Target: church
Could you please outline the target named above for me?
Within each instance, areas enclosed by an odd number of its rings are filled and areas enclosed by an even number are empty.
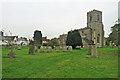
[[[88,44],[92,43],[96,45],[96,47],[104,47],[105,43],[104,34],[104,27],[102,21],[102,12],[94,9],[95,10],[89,11],[91,12],[87,12],[87,27],[79,29],[77,29],[79,32],[81,36],[83,45],[84,48],[88,48]],[[65,46],[66,44],[66,42],[67,34],[63,34],[61,35],[60,35],[59,39],[58,37],[61,46]]]
[[[102,21],[102,12],[97,10],[93,10],[87,13],[87,27],[79,29],[80,34],[82,38],[83,47],[88,48],[88,44],[92,41],[95,45],[96,44],[97,47],[103,47],[105,43],[104,36],[104,27]]]

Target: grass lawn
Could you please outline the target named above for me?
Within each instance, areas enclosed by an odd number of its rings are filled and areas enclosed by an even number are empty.
[[[3,55],[2,62],[2,77],[5,78],[117,78],[118,76],[118,53],[117,55],[118,48],[116,47],[113,48],[109,47],[102,48],[98,48],[98,58],[93,58],[89,55],[87,55],[87,51],[88,52],[86,48],[73,50],[72,52],[62,52],[62,49],[60,52],[56,53],[54,49],[52,52],[53,53],[38,53],[41,51],[39,51],[33,55],[29,55],[28,52],[28,47],[23,47],[22,50],[19,50],[15,49],[14,51],[16,54],[16,58],[7,58],[7,56],[10,51],[10,49],[8,48],[3,48],[2,51],[2,57]]]

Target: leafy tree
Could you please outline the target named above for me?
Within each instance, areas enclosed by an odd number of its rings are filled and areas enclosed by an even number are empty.
[[[75,31],[69,31],[67,36],[66,45],[68,46],[72,46],[73,48],[74,50],[77,45],[79,46],[82,46],[82,41],[81,36],[78,30],[73,30]]]
[[[119,29],[120,31],[120,23],[118,24],[116,24],[112,27],[111,28],[112,32],[110,34],[108,38],[109,41],[111,41],[117,45],[120,45],[120,42],[118,41],[120,38],[118,34],[120,34]]]
[[[42,44],[42,35],[41,31],[36,30],[35,32],[34,30],[34,38],[33,36],[35,43],[39,43]]]
[[[55,38],[51,39],[48,43],[48,46],[52,46],[50,47],[54,48],[54,46],[59,46],[59,43],[57,38]]]

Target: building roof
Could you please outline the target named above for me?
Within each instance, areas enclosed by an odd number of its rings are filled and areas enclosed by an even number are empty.
[[[11,38],[13,40],[16,38],[14,37],[18,38],[18,36],[3,36],[6,38]]]
[[[93,40],[88,40],[87,38],[83,38],[83,40],[87,43],[89,44],[87,45],[95,45]]]
[[[45,41],[49,41],[51,40],[47,39],[47,37],[42,37],[42,40]]]

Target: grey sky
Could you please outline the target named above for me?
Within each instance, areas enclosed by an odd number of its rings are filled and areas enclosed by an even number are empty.
[[[118,14],[118,5],[117,1],[112,0],[106,1],[104,0],[97,2],[93,0],[90,2],[89,2],[86,0],[85,1],[81,0],[56,0],[58,1],[52,0],[39,0],[41,1],[35,0],[31,0],[27,1],[19,0],[17,2],[14,0],[10,0],[12,1],[5,0],[0,6],[2,6],[2,20],[1,29],[2,29],[7,33],[9,34],[9,29],[13,34],[14,35],[24,36],[29,37],[27,36],[33,37],[33,31],[37,29],[42,31],[43,36],[48,36],[48,38],[58,37],[60,34],[67,33],[69,30],[74,29],[78,29],[83,28],[87,26],[86,24],[87,16],[87,12],[92,10],[94,9],[99,10],[103,12],[103,21],[105,33],[105,37],[106,35],[107,37],[110,32],[110,27],[114,25],[116,20],[117,20]]]

